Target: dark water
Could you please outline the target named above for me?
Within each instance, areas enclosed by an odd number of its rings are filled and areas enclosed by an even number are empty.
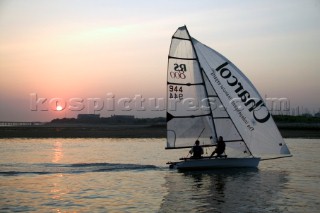
[[[286,141],[294,157],[269,161],[262,161],[258,169],[222,169],[213,171],[193,172],[179,172],[168,169],[165,163],[187,154],[187,150],[169,151],[164,151],[165,139],[0,139],[0,212],[24,211],[33,212],[181,212],[319,212],[320,202],[320,186],[319,182],[320,176],[320,139],[290,139]]]

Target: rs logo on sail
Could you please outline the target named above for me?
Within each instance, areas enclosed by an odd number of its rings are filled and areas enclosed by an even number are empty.
[[[220,72],[220,76],[224,79],[226,79],[228,85],[235,88],[234,92],[237,93],[238,96],[247,108],[249,112],[252,112],[254,118],[257,122],[262,123],[263,123],[269,120],[270,116],[270,114],[267,108],[263,102],[264,101],[260,100],[257,102],[252,98],[251,97],[250,93],[246,90],[244,88],[242,84],[238,79],[236,76],[232,75],[232,72],[227,68],[225,67],[229,64],[226,62],[216,68],[216,72]]]
[[[175,71],[179,71],[180,73],[180,71],[184,72],[187,71],[186,68],[186,64],[179,64],[175,63],[174,65],[174,69]]]
[[[179,64],[175,63],[174,66],[174,71],[175,69],[174,73],[172,70],[170,73],[171,78],[180,79],[185,79],[186,77],[185,73],[187,70],[186,68],[186,64]]]

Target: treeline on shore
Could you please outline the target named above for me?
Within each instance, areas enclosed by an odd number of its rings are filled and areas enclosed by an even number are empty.
[[[166,137],[166,120],[163,116],[158,118],[132,118],[126,121],[125,119],[113,120],[109,120],[101,117],[99,120],[88,122],[90,121],[83,122],[73,118],[55,119],[44,125],[22,126],[10,126],[0,127],[0,138],[78,138],[101,138],[105,137],[124,138],[162,138]],[[283,137],[288,138],[320,138],[320,118],[313,117],[293,116],[275,115],[274,119]]]
[[[276,123],[320,123],[320,117],[308,116],[302,116],[304,115],[299,116],[281,115],[273,115],[273,117]]]
[[[53,119],[50,123],[51,124],[122,124],[129,125],[133,124],[148,125],[161,125],[161,124],[165,125],[166,123],[166,118],[164,117],[148,118],[136,118],[132,117],[130,118],[122,117],[118,117],[114,116],[116,117],[104,117],[84,119],[72,118]],[[320,117],[304,116],[300,116],[278,115],[273,115],[273,117],[274,121],[278,124],[286,124],[284,123],[293,124],[315,124],[319,123],[320,125]]]
[[[54,124],[113,124],[126,125],[130,125],[135,124],[140,125],[165,124],[166,122],[166,118],[162,117],[150,118],[135,118],[132,116],[122,116],[124,117],[118,116],[114,116],[112,117],[95,117],[91,118],[89,117],[85,119],[74,118],[70,118],[54,119],[49,123]]]

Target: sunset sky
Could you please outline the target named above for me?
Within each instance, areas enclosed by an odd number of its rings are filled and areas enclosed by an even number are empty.
[[[257,88],[263,97],[286,98],[290,101],[292,107],[302,106],[312,112],[317,112],[320,107],[320,1],[316,0],[221,1],[213,0],[167,0],[159,1],[139,0],[135,1],[79,0],[0,0],[0,121],[48,121],[54,118],[75,117],[79,113],[93,113],[95,104],[96,112],[106,117],[115,114],[132,114],[138,117],[149,117],[166,116],[162,105],[159,110],[152,109],[152,97],[160,100],[166,96],[166,74],[168,53],[172,34],[182,25],[187,25],[191,36],[221,53],[242,70]],[[135,106],[130,110],[125,109],[125,101],[134,98],[146,98],[145,104],[146,110]],[[65,104],[64,110],[58,111],[51,109],[57,100]],[[83,109],[79,111],[67,109],[70,104]],[[112,110],[112,100],[117,106]]]

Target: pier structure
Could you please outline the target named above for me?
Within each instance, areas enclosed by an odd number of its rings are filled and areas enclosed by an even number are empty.
[[[37,126],[46,124],[48,122],[23,122],[7,121],[0,121],[0,126]]]

